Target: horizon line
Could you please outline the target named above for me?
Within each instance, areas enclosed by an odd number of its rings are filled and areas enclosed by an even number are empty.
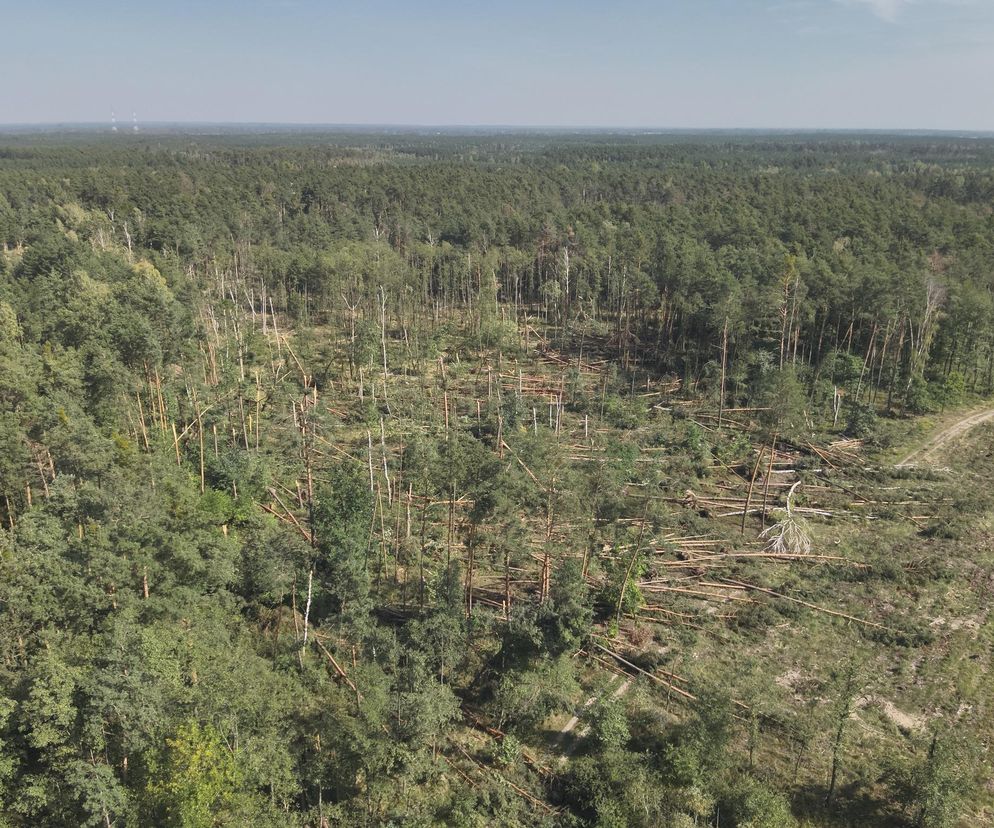
[[[170,127],[259,128],[347,130],[416,130],[453,131],[458,130],[489,131],[617,133],[657,134],[733,132],[764,133],[839,133],[987,135],[994,136],[994,128],[948,127],[816,126],[656,126],[496,123],[451,123],[357,122],[213,120],[149,120],[136,122],[140,128]],[[7,130],[51,130],[77,128],[105,130],[113,135],[109,121],[91,121],[52,120],[46,121],[0,122],[0,132]],[[116,133],[122,135],[135,134],[126,124]]]

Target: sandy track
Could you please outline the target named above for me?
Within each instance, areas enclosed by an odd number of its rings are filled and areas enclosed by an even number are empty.
[[[994,419],[994,408],[988,408],[968,415],[937,434],[926,443],[896,464],[899,467],[922,463],[927,463],[933,460],[937,452],[973,428],[983,423]]]
[[[561,746],[564,738],[576,728],[580,721],[581,716],[585,714],[604,694],[589,697],[582,707],[564,726],[557,735],[556,742],[557,746]],[[632,678],[627,678],[618,686],[614,689],[611,695],[616,698],[622,697],[628,690],[632,683]],[[566,747],[560,758],[560,762],[565,763],[576,749],[577,743],[575,742]],[[579,734],[582,738],[588,729],[584,727]]]

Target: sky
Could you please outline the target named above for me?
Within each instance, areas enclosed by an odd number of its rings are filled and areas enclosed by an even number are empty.
[[[164,121],[347,124],[580,126],[646,128],[841,128],[993,130],[994,121],[994,0],[529,0],[156,0],[0,0],[0,78],[4,78],[0,123],[107,122],[115,111],[120,122]]]

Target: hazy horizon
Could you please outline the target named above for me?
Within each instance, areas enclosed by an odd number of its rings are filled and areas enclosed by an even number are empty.
[[[510,2],[475,8],[449,0],[426,0],[417,4],[388,0],[375,7],[351,1],[267,0],[125,4],[122,0],[95,0],[80,4],[54,0],[44,8],[0,0],[9,37],[0,59],[0,72],[18,82],[11,84],[0,119],[2,125],[109,124],[114,112],[123,130],[137,122],[452,127],[517,127],[679,130],[736,129],[771,130],[994,131],[994,109],[977,105],[976,90],[994,78],[994,4],[980,0],[703,0],[693,3],[622,0],[612,5]]]
[[[390,123],[331,123],[299,121],[216,121],[182,120],[137,122],[138,129],[133,131],[131,122],[117,122],[115,131],[111,122],[53,120],[34,122],[0,122],[0,133],[23,132],[90,132],[124,137],[176,133],[194,130],[214,130],[236,134],[256,132],[289,132],[449,134],[457,135],[468,134],[484,135],[509,134],[572,134],[646,136],[729,134],[760,135],[800,135],[815,134],[838,135],[857,134],[891,136],[905,136],[994,137],[994,129],[889,127],[857,127],[761,126],[752,127],[722,126],[694,127],[561,124],[474,124]]]

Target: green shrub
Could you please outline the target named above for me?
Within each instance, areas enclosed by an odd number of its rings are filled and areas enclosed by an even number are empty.
[[[871,404],[860,402],[854,402],[849,407],[845,429],[846,436],[856,438],[865,438],[871,436],[875,431],[877,420],[876,411]]]
[[[723,819],[727,816],[736,828],[794,828],[798,824],[790,809],[789,804],[784,796],[770,789],[754,779],[746,778],[737,784],[722,797],[721,811]]]

